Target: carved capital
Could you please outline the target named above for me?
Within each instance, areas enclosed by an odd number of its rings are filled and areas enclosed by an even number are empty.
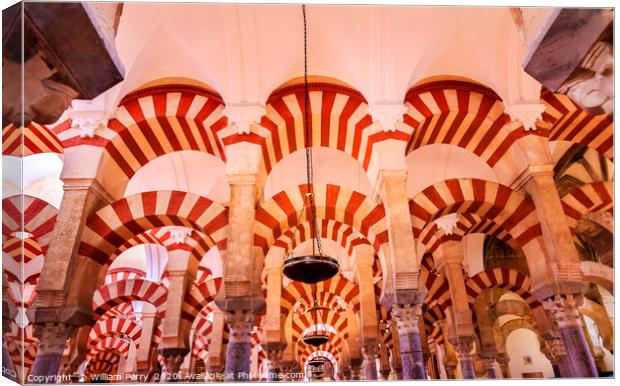
[[[421,314],[421,304],[409,304],[407,305],[394,305],[391,310],[391,314],[393,319],[396,323],[399,334],[406,334],[415,333],[419,334],[419,318]]]
[[[401,103],[379,103],[369,107],[369,111],[374,121],[379,121],[384,132],[392,132],[396,131],[398,122],[402,122],[403,116],[408,109]]]
[[[190,228],[178,226],[170,226],[172,227],[168,227],[170,234],[171,239],[177,244],[186,244],[187,238],[187,237],[191,236],[193,230]]]
[[[65,323],[42,323],[40,324],[35,324],[33,333],[39,340],[37,351],[37,355],[62,355],[65,349],[66,342],[75,327]]]
[[[446,235],[452,235],[457,226],[458,220],[458,213],[453,213],[441,217],[435,220],[434,222],[441,231]]]
[[[545,309],[549,310],[559,328],[578,325],[578,307],[583,301],[583,295],[579,294],[564,294],[560,295],[556,295],[546,299],[542,302]]]
[[[542,114],[546,108],[545,104],[527,103],[518,103],[506,107],[506,112],[510,117],[512,121],[516,121],[522,125],[526,131],[532,131],[536,130],[536,122],[542,118]]]
[[[256,325],[256,315],[254,310],[246,310],[241,309],[237,310],[227,310],[225,313],[225,322],[228,326],[230,331],[229,340],[232,343],[246,343],[250,342],[251,335],[253,327]]]
[[[456,350],[459,360],[466,359],[471,359],[471,352],[473,348],[474,338],[471,336],[460,336],[449,340]]]
[[[235,130],[237,134],[249,134],[255,126],[259,125],[262,116],[266,114],[266,110],[264,106],[257,104],[235,104],[224,107],[224,113],[228,118],[231,124],[230,124],[229,129]]]
[[[362,354],[365,361],[370,361],[374,362],[377,356],[379,349],[379,345],[377,340],[373,338],[361,338],[361,348]]]

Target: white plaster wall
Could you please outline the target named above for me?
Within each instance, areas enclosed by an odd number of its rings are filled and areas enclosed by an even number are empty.
[[[513,331],[506,339],[506,347],[510,360],[509,365],[510,373],[513,378],[521,378],[523,373],[534,372],[542,372],[545,378],[554,378],[553,368],[542,352],[540,352],[540,345],[535,333],[528,329],[519,328]],[[524,356],[530,356],[533,362],[529,365],[524,363]]]
[[[335,184],[347,189],[359,192],[367,196],[371,194],[370,182],[366,173],[359,162],[345,153],[336,149],[320,147],[312,147],[314,179],[314,184]],[[273,167],[265,182],[264,196],[266,200],[289,187],[306,184],[306,169],[305,150],[301,149],[285,157]]]
[[[188,192],[206,197],[220,204],[229,202],[230,188],[225,177],[225,164],[220,160],[209,154],[196,151],[182,151],[164,155],[153,160],[138,170],[128,183],[125,193],[125,197],[142,192],[160,190],[176,190]]]
[[[3,185],[8,189],[3,189],[3,198],[21,193],[19,188],[23,189],[23,194],[29,195],[44,200],[58,209],[63,195],[63,183],[60,179],[60,175],[63,167],[63,161],[59,155],[52,153],[43,153],[20,158],[21,157],[2,156]]]
[[[464,259],[465,267],[469,277],[472,277],[478,273],[484,271],[483,254],[484,241],[485,235],[480,233],[466,235],[463,239]]]
[[[406,159],[407,165],[409,171],[407,181],[407,194],[410,199],[427,187],[447,179],[456,178],[475,178],[497,182],[497,178],[495,174],[488,164],[474,154],[466,150],[453,145],[441,144],[435,144],[422,147],[408,154]]]

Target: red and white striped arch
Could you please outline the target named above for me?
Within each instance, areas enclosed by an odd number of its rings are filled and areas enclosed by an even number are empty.
[[[433,338],[436,344],[444,344],[444,336],[439,322],[446,319],[446,315],[441,307],[437,305],[433,307],[427,307],[422,314],[425,327],[427,332],[427,336]]]
[[[421,280],[428,292],[424,302],[430,307],[438,306],[445,310],[452,305],[452,301],[449,290],[449,284],[445,277],[434,270],[430,271],[422,270],[420,277]]]
[[[23,128],[10,124],[2,129],[2,156],[12,156],[21,157],[44,153],[55,153],[62,154],[64,151],[63,146],[54,132],[44,125],[33,122],[31,122],[27,127]],[[22,133],[23,135],[23,144],[22,141]]]
[[[572,190],[562,198],[562,205],[571,229],[575,228],[579,220],[586,214],[602,211],[607,211],[613,214],[613,181],[605,181],[603,182],[595,182],[578,186]]]
[[[349,328],[348,320],[346,314],[330,310],[328,311],[318,312],[315,317],[314,313],[307,312],[300,315],[293,315],[292,322],[293,341],[297,340],[301,338],[305,330],[315,325],[326,325],[330,326],[340,335],[345,339],[347,339],[351,333],[348,328]]]
[[[509,234],[522,247],[543,233],[538,219],[533,202],[528,198],[506,186],[488,181],[476,179],[449,179],[428,187],[409,201],[409,205],[414,236],[419,239],[423,230],[430,222],[444,215],[452,213],[470,213],[492,221]]]
[[[338,358],[328,351],[318,350],[313,352],[306,358],[305,359],[301,358],[303,360],[299,361],[305,366],[306,362],[317,357],[323,357],[329,360],[331,363],[334,369],[334,371],[337,371],[338,359]]]
[[[496,166],[506,152],[515,141],[528,133],[521,127],[513,129],[505,125],[510,122],[510,118],[504,111],[504,106],[499,96],[491,89],[471,82],[452,80],[441,80],[416,86],[408,91],[405,98],[407,109],[403,122],[412,129],[408,139],[407,154],[426,145],[437,144],[448,144],[460,147],[474,153],[492,167]]]
[[[318,233],[320,237],[334,241],[344,248],[348,255],[352,255],[354,247],[361,244],[365,244],[370,245],[370,242],[362,235],[350,226],[338,221],[327,219],[322,219],[317,221],[318,229]],[[312,239],[313,235],[311,222],[303,222],[283,233],[276,241],[274,245],[282,248],[286,250],[290,247],[294,249],[298,245],[305,241]]]
[[[52,233],[56,222],[58,211],[55,207],[45,201],[35,197],[24,195],[16,195],[2,199],[2,226],[3,242],[10,236],[17,232],[26,232],[31,234],[34,239],[38,242],[44,254],[46,253],[48,247],[52,237]],[[23,217],[23,228],[22,225],[22,215]]]
[[[204,197],[185,192],[173,191],[155,191],[141,193],[123,198],[101,209],[89,217],[85,226],[79,250],[80,255],[94,260],[103,266],[110,264],[110,258],[120,247],[133,238],[151,229],[174,225],[195,229],[207,235],[208,247],[225,244],[228,219],[228,214],[225,208]]]
[[[432,254],[442,243],[448,239],[460,240],[465,235],[476,233],[483,233],[509,243],[512,239],[509,233],[500,227],[499,225],[492,221],[474,214],[466,213],[458,213],[456,225],[451,235],[446,235],[436,224],[432,222],[426,225],[420,233],[419,241],[426,246],[426,251]]]
[[[581,144],[589,147],[606,156],[608,159],[613,160],[613,134],[614,128],[613,121],[613,117],[607,114],[595,115],[588,114],[575,103],[567,95],[555,94],[544,88],[541,93],[541,102],[547,107],[542,117],[551,127],[549,134],[549,141],[568,141]]]
[[[315,350],[330,352],[337,358],[343,352],[344,348],[344,341],[342,337],[332,332],[327,332],[329,337],[328,341],[324,344],[320,345],[319,347],[315,347],[305,344],[301,338],[297,342],[297,355],[303,361],[312,354]]]
[[[108,336],[96,342],[87,355],[87,358],[92,358],[96,356],[99,352],[106,351],[115,351],[122,355],[126,358],[130,347],[130,345],[128,341],[117,336]]]
[[[89,333],[88,342],[89,347],[95,346],[97,342],[104,339],[104,338],[117,336],[126,337],[132,340],[138,348],[142,330],[141,326],[130,319],[120,317],[122,318],[110,318],[103,320],[98,320]]]
[[[126,317],[132,319],[135,311],[131,302],[125,302],[112,307],[103,314],[98,318],[98,321],[106,320],[111,318],[115,318],[119,316],[122,317]]]
[[[157,157],[177,151],[192,150],[207,153],[225,161],[224,147],[219,132],[228,125],[227,119],[223,114],[223,101],[218,94],[208,89],[190,85],[179,85],[171,84],[144,88],[126,95],[121,101],[113,116],[109,121],[105,129],[96,131],[94,138],[81,138],[79,130],[72,129],[70,124],[57,129],[57,134],[65,148],[86,144],[106,148],[101,163],[106,169],[104,173],[117,179],[114,183],[117,191],[121,194],[132,176],[143,166]]]
[[[118,353],[111,351],[100,351],[93,357],[88,360],[88,364],[85,370],[85,376],[105,374],[115,374],[117,366],[120,360],[120,356]]]
[[[109,270],[105,277],[105,284],[108,284],[114,282],[126,280],[139,279],[146,279],[145,272],[141,270],[133,268],[127,267],[116,268],[118,269]]]
[[[485,289],[492,288],[502,288],[517,293],[533,309],[541,305],[539,301],[535,299],[529,291],[531,286],[529,277],[513,269],[503,268],[493,268],[481,272],[470,278],[466,279],[465,285],[468,296],[468,300],[471,308],[477,298]]]
[[[365,237],[376,248],[388,241],[388,235],[384,207],[380,204],[374,202],[359,192],[347,190],[335,185],[313,184],[313,189],[317,211],[317,218],[336,221],[348,225]],[[264,202],[257,208],[254,235],[254,245],[265,255],[278,238],[288,230],[296,226],[301,222],[309,222],[310,212],[304,199],[307,189],[306,184],[295,187],[291,187],[275,195],[269,200]],[[302,209],[305,215],[299,220]]]
[[[100,316],[110,309],[122,303],[136,300],[145,301],[156,307],[162,318],[165,314],[166,303],[168,291],[162,284],[140,279],[135,279],[116,282],[101,286],[95,292],[93,296],[92,307],[96,315]]]
[[[182,309],[182,318],[189,321],[193,321],[198,314],[214,300],[221,287],[222,277],[212,278],[201,283],[200,284],[194,283],[190,291],[186,293]]]
[[[314,292],[321,299],[323,293],[330,293],[338,296],[346,303],[354,309],[359,309],[360,300],[359,297],[359,287],[341,274],[338,274],[330,279],[311,285],[299,282],[292,282],[282,290],[281,297],[281,314],[285,316],[290,312],[294,305],[300,301],[305,304],[311,304]]]
[[[360,93],[346,86],[331,83],[310,81],[309,86],[309,115],[308,119],[312,135],[309,141],[311,147],[327,147],[340,150],[358,161],[367,170],[373,145],[378,140],[389,135],[374,125],[368,111],[367,101]],[[244,141],[248,141],[259,144],[262,148],[264,167],[268,174],[280,160],[290,154],[305,147],[304,116],[304,84],[295,84],[274,91],[266,101],[266,115],[262,117],[260,123],[261,127],[248,135],[232,134],[223,140],[226,145]]]

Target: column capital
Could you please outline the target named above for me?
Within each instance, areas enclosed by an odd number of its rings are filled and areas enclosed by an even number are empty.
[[[400,102],[381,102],[379,103],[375,103],[369,106],[368,110],[374,121],[379,122],[384,132],[393,132],[397,130],[397,124],[403,122],[403,115],[407,112],[407,107]]]
[[[230,124],[227,129],[231,131],[234,130],[238,134],[248,134],[253,131],[260,121],[262,116],[266,115],[266,111],[265,106],[255,103],[242,103],[238,104],[225,105],[223,113],[228,117]]]
[[[578,306],[583,303],[583,295],[579,294],[567,294],[563,295],[557,295],[544,300],[542,303],[544,308],[550,311],[559,328],[561,328],[572,325],[577,325],[579,315],[578,310]]]
[[[393,319],[396,323],[399,335],[400,334],[419,333],[419,317],[421,316],[422,310],[421,304],[410,304],[406,305],[394,305],[391,309],[391,314]]]
[[[69,118],[71,119],[71,128],[80,131],[80,138],[93,138],[97,132],[107,129],[107,123],[110,113],[106,108],[104,98],[96,98],[92,100],[82,100],[74,99],[72,102],[71,107],[67,110]]]
[[[37,355],[41,355],[62,354],[65,349],[66,342],[75,327],[66,323],[35,323],[34,328],[33,335],[39,339],[39,342],[37,348]]]
[[[545,104],[535,103],[524,103],[519,102],[506,106],[505,110],[513,122],[517,122],[518,124],[523,126],[526,131],[534,131],[537,129],[536,124],[537,121],[542,119],[542,114],[546,108]]]
[[[365,359],[369,358],[373,360],[376,358],[379,350],[379,343],[377,338],[368,338],[362,337],[359,338],[361,349],[362,354]]]
[[[453,338],[449,339],[450,342],[454,347],[459,359],[463,358],[467,358],[471,357],[471,352],[473,348],[474,342],[474,336],[458,336]]]
[[[243,309],[236,309],[234,310],[227,310],[225,313],[225,322],[228,326],[230,331],[229,340],[232,343],[249,343],[251,333],[256,323],[256,314],[253,310]]]

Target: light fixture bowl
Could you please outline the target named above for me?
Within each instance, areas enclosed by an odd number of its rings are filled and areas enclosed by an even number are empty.
[[[304,343],[305,343],[314,347],[318,347],[328,342],[329,340],[329,335],[324,333],[313,332],[305,335],[303,338]]]
[[[337,260],[329,256],[311,255],[306,255],[304,256],[295,256],[287,258],[284,263],[283,273],[290,279],[308,284],[314,284],[331,278],[337,274],[339,269],[339,265]]]
[[[323,365],[325,362],[323,359],[319,358],[314,358],[309,361],[308,360],[308,365],[312,366],[310,367],[315,367],[315,368]]]

